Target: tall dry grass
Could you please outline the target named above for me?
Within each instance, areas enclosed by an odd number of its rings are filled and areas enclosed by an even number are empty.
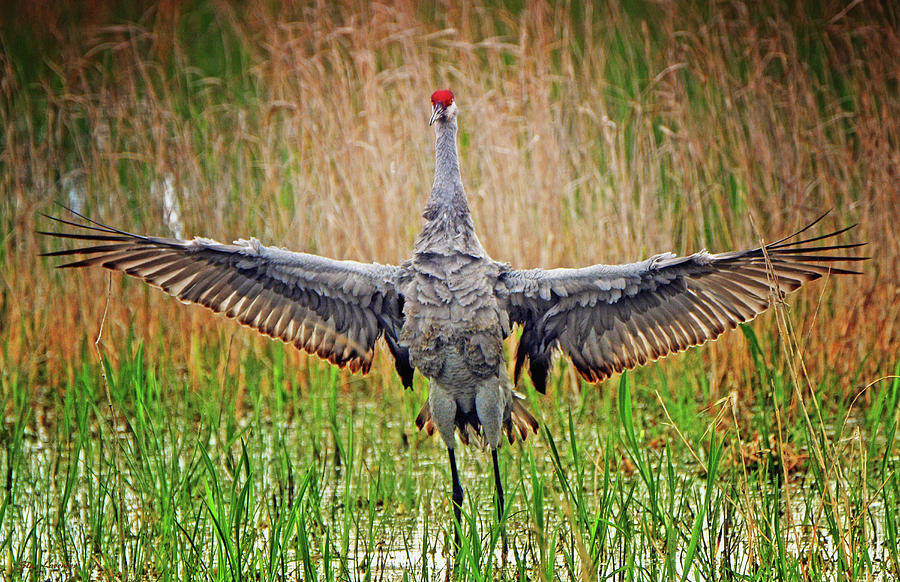
[[[36,254],[55,247],[33,233],[50,225],[39,213],[61,214],[54,202],[77,205],[93,218],[133,231],[167,234],[166,191],[178,203],[185,233],[228,240],[253,234],[265,242],[332,256],[395,263],[405,259],[420,225],[433,167],[428,97],[435,88],[453,88],[460,107],[462,169],[477,227],[490,254],[522,268],[630,261],[663,251],[726,250],[781,236],[833,208],[818,232],[859,222],[849,239],[870,241],[864,276],[818,282],[791,299],[789,312],[810,375],[837,374],[848,395],[895,365],[900,341],[898,314],[900,119],[898,14],[890,3],[801,3],[791,8],[752,8],[740,1],[700,5],[610,3],[601,8],[574,3],[531,2],[516,10],[493,4],[322,2],[291,6],[268,2],[159,3],[144,13],[101,2],[77,14],[32,7],[2,25],[0,196],[0,365],[6,374],[30,374],[38,386],[57,387],[86,356],[106,306],[106,274],[59,272]],[[154,357],[195,363],[199,343],[222,346],[221,366],[235,349],[252,349],[265,341],[138,285],[113,278],[104,332],[106,343],[122,342],[132,327]],[[742,378],[750,363],[739,333],[704,349],[713,393],[748,392]],[[755,323],[760,334],[775,341],[775,318]],[[384,356],[379,376],[394,383]]]

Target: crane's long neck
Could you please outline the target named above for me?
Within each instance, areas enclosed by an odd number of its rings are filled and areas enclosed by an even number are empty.
[[[456,118],[436,122],[436,161],[433,187],[423,215],[427,221],[415,244],[415,252],[446,255],[465,254],[475,257],[482,257],[486,255],[476,235],[460,173],[456,139],[457,129]]]

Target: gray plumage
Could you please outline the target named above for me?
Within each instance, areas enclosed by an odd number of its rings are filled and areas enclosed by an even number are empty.
[[[511,320],[524,326],[516,357],[516,378],[528,359],[536,388],[543,393],[551,351],[557,348],[570,357],[578,372],[587,380],[596,383],[611,375],[718,337],[721,333],[751,319],[769,307],[772,296],[788,293],[826,274],[854,274],[858,272],[826,265],[835,261],[859,261],[866,257],[831,256],[820,253],[857,247],[862,243],[815,246],[808,245],[846,232],[850,227],[818,237],[790,241],[813,226],[820,218],[797,233],[763,248],[714,254],[702,251],[683,258],[667,252],[644,261],[625,265],[597,265],[587,268],[519,271],[508,270],[501,273],[496,292]]]
[[[89,231],[74,233],[41,233],[80,240],[103,241],[102,245],[45,253],[49,256],[81,254],[94,256],[59,266],[64,267],[83,267],[97,265],[138,277],[187,303],[200,304],[274,338],[280,339],[354,371],[367,372],[371,364],[376,340],[384,334],[389,334],[388,344],[392,344],[402,321],[401,302],[396,290],[397,267],[335,260],[263,246],[256,239],[240,240],[230,245],[197,237],[190,241],[135,235],[91,221],[86,225],[55,219],[60,222]]]
[[[543,393],[554,349],[568,356],[581,376],[592,382],[709,340],[766,310],[773,295],[786,293],[828,273],[847,274],[856,272],[831,266],[832,261],[857,261],[865,258],[828,254],[861,245],[819,243],[849,229],[796,241],[808,228],[763,248],[717,254],[701,252],[686,257],[664,254],[628,265],[598,265],[577,269],[517,270],[488,258],[476,234],[460,175],[456,144],[457,108],[450,91],[439,91],[432,97],[436,142],[435,180],[424,213],[425,223],[410,259],[399,266],[363,264],[267,247],[252,239],[228,245],[197,237],[191,241],[135,235],[88,220],[85,224],[53,219],[80,230],[73,233],[41,233],[95,243],[85,247],[46,253],[50,256],[88,255],[60,267],[102,266],[138,277],[188,303],[197,303],[353,371],[369,371],[376,341],[384,336],[404,385],[410,386],[415,368],[430,380],[429,398],[417,420],[418,427],[439,432],[450,451],[454,480],[454,501],[461,497],[453,454],[455,432],[465,443],[474,434],[495,451],[505,431],[510,443],[539,428],[516,395],[504,361],[503,343],[516,323],[523,328],[516,355],[515,381],[527,364],[536,388]]]

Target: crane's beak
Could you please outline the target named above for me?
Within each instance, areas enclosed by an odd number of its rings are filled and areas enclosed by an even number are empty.
[[[434,106],[432,115],[428,125],[432,126],[435,120],[445,109],[441,103],[435,103]]]

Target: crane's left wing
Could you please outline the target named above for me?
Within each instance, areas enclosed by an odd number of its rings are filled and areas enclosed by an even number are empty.
[[[45,235],[93,243],[89,246],[44,253],[45,256],[86,255],[84,259],[58,265],[62,267],[83,267],[98,265],[139,278],[187,303],[200,304],[267,335],[284,341],[353,371],[367,372],[372,362],[375,341],[384,335],[395,358],[397,369],[406,385],[411,385],[412,373],[406,352],[397,342],[402,322],[402,299],[394,285],[399,267],[340,260],[264,246],[254,239],[225,244],[202,238],[187,240],[137,235],[107,226],[78,215],[88,222],[82,223],[47,217],[76,229],[72,232],[40,232]]]
[[[667,252],[638,263],[619,265],[597,265],[576,269],[506,270],[498,280],[496,292],[512,321],[524,326],[516,354],[516,382],[526,360],[535,388],[544,393],[552,350],[557,348],[570,358],[578,372],[588,381],[598,382],[612,375],[717,337],[725,331],[751,319],[769,307],[772,294],[784,294],[826,274],[854,274],[858,272],[828,265],[834,261],[864,261],[867,257],[837,256],[826,253],[859,247],[862,243],[810,245],[837,236],[853,227],[803,240],[794,240],[822,217],[793,235],[764,247],[741,251],[712,254],[703,251],[682,258]]]

